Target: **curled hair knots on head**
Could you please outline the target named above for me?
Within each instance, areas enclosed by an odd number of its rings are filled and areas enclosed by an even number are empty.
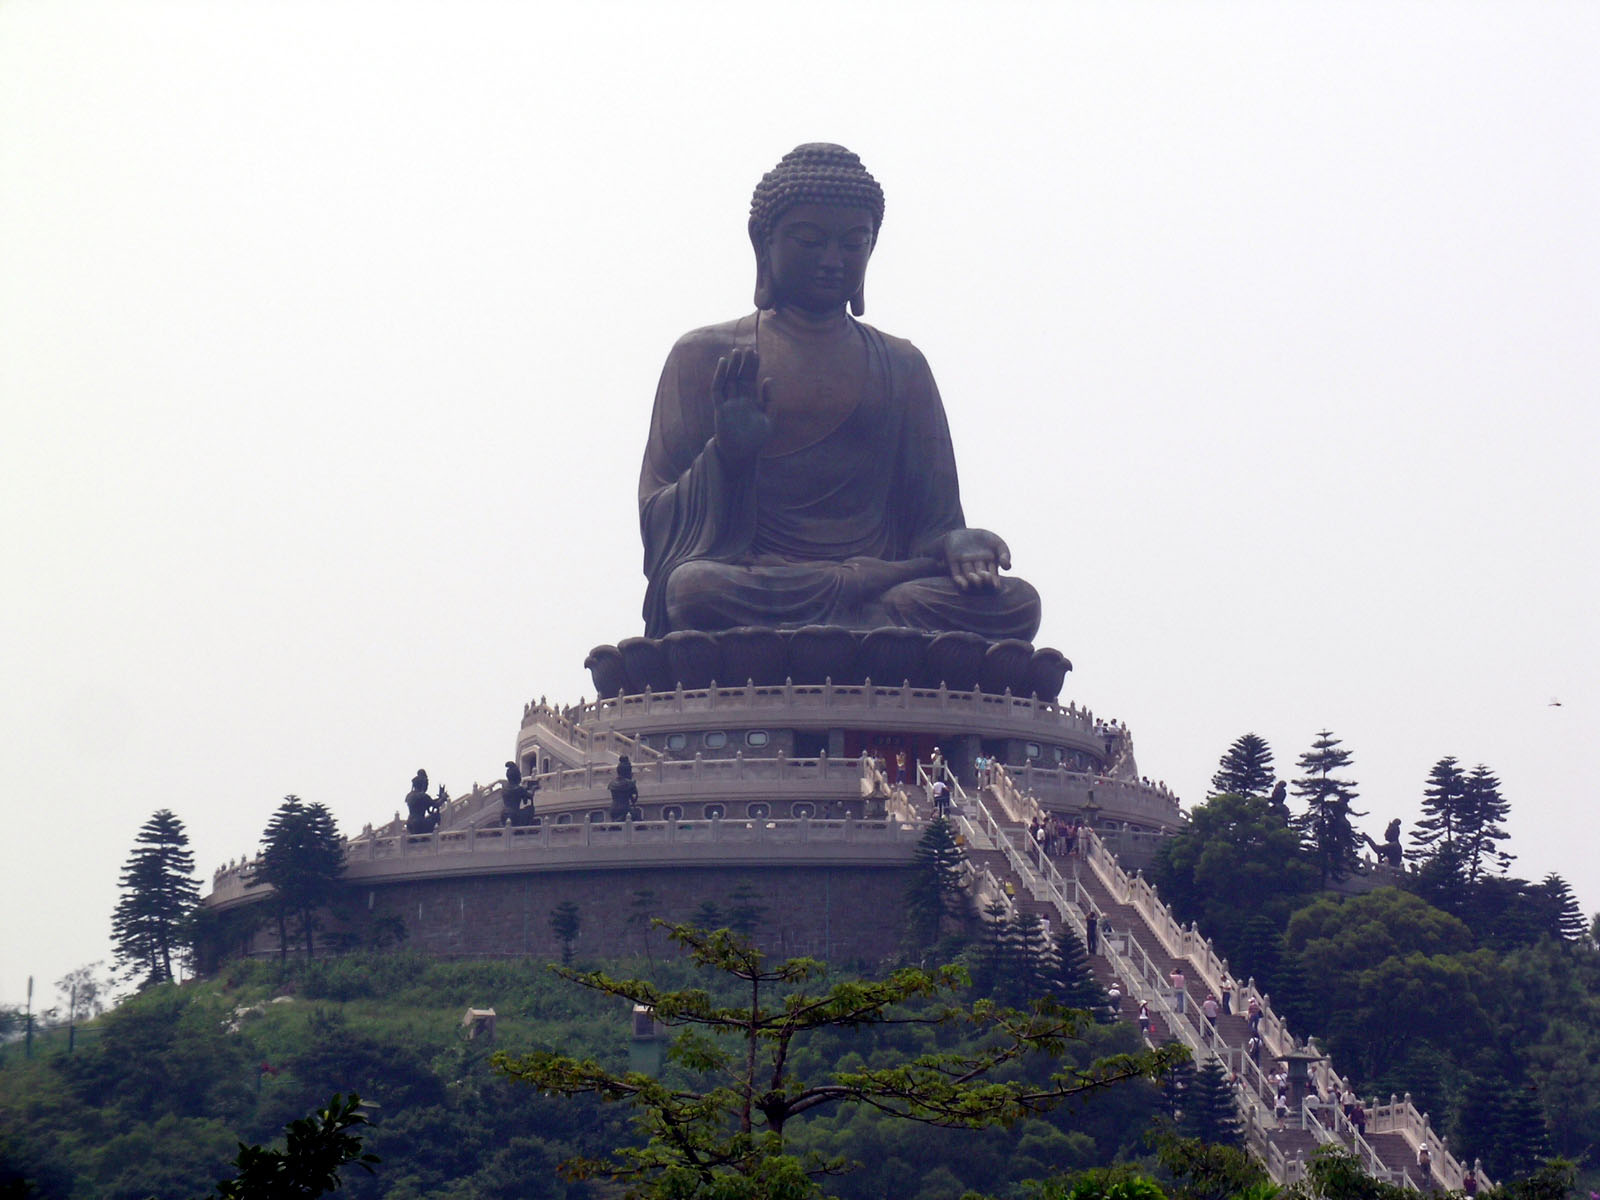
[[[750,211],[751,230],[765,240],[784,211],[798,204],[811,203],[863,208],[872,214],[874,235],[881,224],[884,210],[884,197],[880,185],[862,165],[858,156],[841,146],[824,143],[804,144],[786,154],[774,168],[765,174],[753,193]]]

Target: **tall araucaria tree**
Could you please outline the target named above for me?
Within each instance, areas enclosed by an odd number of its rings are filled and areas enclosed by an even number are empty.
[[[1298,764],[1304,775],[1293,782],[1294,794],[1307,805],[1307,811],[1295,818],[1294,824],[1305,840],[1319,869],[1323,887],[1348,875],[1358,860],[1358,840],[1351,818],[1366,815],[1351,809],[1357,794],[1355,781],[1337,777],[1334,772],[1348,766],[1354,756],[1327,729],[1318,733],[1311,749],[1301,755]]]
[[[261,853],[254,868],[253,878],[274,888],[274,907],[279,927],[281,959],[287,957],[289,917],[298,918],[308,959],[313,956],[316,913],[335,896],[344,868],[344,842],[328,809],[320,803],[308,803],[290,794],[277,809],[264,833]]]
[[[1265,740],[1254,733],[1246,733],[1233,742],[1220,760],[1219,769],[1212,779],[1212,795],[1267,796],[1272,790],[1276,779],[1273,764],[1273,753]]]
[[[112,916],[112,934],[118,965],[126,965],[131,973],[144,975],[143,987],[173,980],[173,958],[190,945],[190,921],[198,904],[199,884],[192,876],[193,859],[184,825],[170,810],[162,809],[153,814],[136,835],[134,848],[124,866],[120,880],[122,892]]]

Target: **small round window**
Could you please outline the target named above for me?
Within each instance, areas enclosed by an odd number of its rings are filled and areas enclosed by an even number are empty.
[[[682,750],[686,748],[687,742],[687,736],[682,733],[672,733],[667,735],[666,740],[666,748],[669,750]]]
[[[572,819],[571,813],[567,812],[562,812],[556,816],[555,823],[559,825],[566,825],[571,823]]]
[[[706,819],[711,820],[718,820],[723,818],[725,814],[725,807],[720,804],[709,804],[705,806],[704,813]]]
[[[811,818],[815,816],[815,805],[809,802],[797,802],[791,807],[792,814],[795,819]]]
[[[1032,759],[1040,758],[1041,752],[1041,748],[1039,744],[1030,742],[1025,744],[1025,754],[1027,758]]]
[[[705,732],[703,739],[705,747],[709,749],[722,749],[728,744],[728,736],[726,732],[719,731]]]
[[[764,802],[750,803],[747,809],[747,814],[750,818],[757,819],[763,819],[770,816],[770,805]]]
[[[745,735],[745,745],[752,747],[766,747],[770,741],[770,734],[764,730],[750,730]]]
[[[662,819],[666,821],[679,821],[683,819],[683,810],[681,806],[675,805],[667,805],[662,812]]]
[[[586,820],[590,823],[598,823],[606,821],[608,817],[606,810],[592,810],[588,812]]]

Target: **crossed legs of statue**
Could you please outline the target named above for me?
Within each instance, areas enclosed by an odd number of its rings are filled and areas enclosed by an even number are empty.
[[[989,591],[963,591],[930,560],[901,563],[856,557],[839,563],[766,561],[739,564],[705,560],[683,563],[669,576],[666,597],[671,628],[713,631],[744,626],[791,628],[815,624],[864,629],[895,626],[928,631],[965,630],[992,640],[1016,638],[1031,642],[1040,622],[1040,601],[1037,591],[1023,579],[1002,576],[999,587]]]

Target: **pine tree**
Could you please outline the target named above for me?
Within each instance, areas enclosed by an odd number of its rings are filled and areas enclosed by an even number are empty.
[[[320,803],[308,804],[295,795],[288,795],[274,814],[263,836],[262,850],[253,872],[253,878],[274,888],[274,907],[279,927],[281,959],[287,959],[288,921],[292,915],[299,920],[308,959],[314,955],[313,935],[317,911],[328,903],[336,893],[344,868],[344,844],[331,813]]]
[[[1493,1173],[1498,1179],[1526,1178],[1551,1155],[1543,1112],[1532,1085],[1510,1086],[1502,1101],[1496,1130]]]
[[[1050,963],[1051,972],[1050,987],[1058,1000],[1071,1007],[1088,1010],[1098,1015],[1109,1012],[1109,996],[1093,974],[1092,967],[1084,945],[1070,925],[1064,924],[1055,937]]]
[[[199,885],[192,877],[193,859],[184,825],[170,810],[162,809],[153,814],[136,835],[136,845],[125,865],[119,882],[123,891],[112,916],[112,934],[117,962],[145,975],[145,986],[173,980],[172,957],[189,944],[189,923],[198,905]]]
[[[565,900],[554,906],[549,915],[549,925],[562,944],[562,963],[569,966],[573,957],[573,946],[580,930],[580,913],[576,904],[570,900]]]
[[[1502,823],[1508,818],[1510,805],[1501,795],[1499,780],[1485,765],[1479,764],[1467,776],[1464,782],[1463,808],[1467,823],[1462,833],[1464,863],[1468,882],[1474,884],[1492,859],[1503,873],[1514,856],[1498,850],[1498,844],[1509,837]]]
[[[948,922],[964,919],[967,911],[965,884],[966,855],[955,840],[953,829],[947,820],[941,818],[931,822],[918,842],[915,853],[915,870],[904,897],[907,942],[912,951],[919,954],[937,943]]]
[[[1050,939],[1038,914],[1033,912],[1021,912],[1014,915],[1011,925],[1011,939],[1016,957],[1013,969],[1014,979],[1011,1002],[1018,1006],[1025,1006],[1036,998],[1050,993],[1055,985],[1053,951]]]
[[[1345,878],[1357,862],[1358,839],[1351,818],[1367,815],[1351,808],[1357,794],[1355,781],[1338,778],[1332,773],[1350,764],[1353,756],[1329,730],[1319,731],[1311,749],[1300,756],[1298,763],[1305,774],[1293,783],[1296,796],[1307,804],[1307,811],[1294,821],[1311,850],[1319,868],[1322,885]]]
[[[1179,1133],[1210,1145],[1226,1145],[1242,1148],[1244,1141],[1243,1129],[1226,1069],[1217,1057],[1211,1056],[1199,1065],[1185,1091],[1179,1123]]]
[[[1561,875],[1551,872],[1536,888],[1547,916],[1545,932],[1554,937],[1567,942],[1580,942],[1585,938],[1586,926],[1579,904],[1570,886]]]
[[[1196,1068],[1192,1058],[1187,1057],[1169,1067],[1161,1079],[1163,1101],[1166,1116],[1175,1122],[1180,1121],[1190,1096],[1193,1091]],[[1175,1041],[1167,1045],[1179,1045]]]
[[[1246,733],[1233,742],[1219,762],[1219,769],[1212,779],[1212,795],[1267,796],[1272,790],[1275,780],[1272,751],[1264,739],[1253,733]]]
[[[727,927],[746,938],[752,937],[767,912],[767,906],[758,902],[757,894],[749,881],[741,881],[728,895],[729,905],[725,917]]]
[[[1422,814],[1409,834],[1414,847],[1406,855],[1418,862],[1446,858],[1459,862],[1458,839],[1463,827],[1464,811],[1465,777],[1454,756],[1446,756],[1438,761],[1430,771],[1424,791]]]

